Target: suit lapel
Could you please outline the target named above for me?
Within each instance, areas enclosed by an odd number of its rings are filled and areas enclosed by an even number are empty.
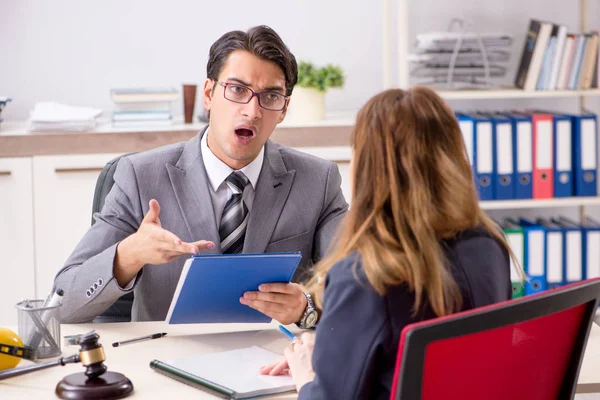
[[[181,211],[192,241],[209,240],[215,244],[215,248],[205,252],[214,253],[220,253],[220,241],[216,225],[212,201],[209,191],[209,184],[200,149],[200,141],[207,128],[187,143],[179,160],[175,165],[167,164],[166,168]]]
[[[255,192],[252,208],[250,212],[245,241],[243,249],[243,253],[263,253],[272,235],[284,205],[288,197],[295,175],[295,170],[287,171],[279,150],[275,147],[271,141],[267,141],[265,147],[265,156]]]

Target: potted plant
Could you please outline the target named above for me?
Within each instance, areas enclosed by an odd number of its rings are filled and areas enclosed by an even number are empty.
[[[338,88],[343,86],[345,78],[340,67],[329,64],[324,67],[320,68],[315,67],[312,63],[304,61],[300,61],[298,67],[298,81],[293,91],[287,116],[286,117],[286,122],[314,122],[322,120],[325,114],[325,94],[329,88]]]

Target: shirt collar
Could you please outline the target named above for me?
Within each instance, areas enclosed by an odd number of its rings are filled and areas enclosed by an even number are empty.
[[[213,152],[209,148],[207,142],[207,138],[210,133],[210,128],[208,128],[203,136],[201,140],[201,152],[206,172],[210,183],[215,192],[225,180],[234,170],[215,156]],[[244,173],[249,180],[254,190],[255,189],[262,166],[264,157],[264,145],[255,159],[239,171]]]

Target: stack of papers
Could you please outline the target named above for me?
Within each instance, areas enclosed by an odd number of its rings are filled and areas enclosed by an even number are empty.
[[[451,87],[458,81],[465,83],[469,86],[476,87],[481,84],[487,85],[492,83],[487,78],[500,78],[505,76],[507,69],[505,65],[500,65],[510,61],[512,36],[500,33],[486,33],[478,34],[471,32],[465,31],[463,32],[430,32],[417,35],[415,46],[415,53],[409,55],[409,60],[412,64],[411,76],[432,83],[444,83]]]
[[[512,45],[512,36],[502,33],[487,33],[477,34],[473,32],[428,32],[430,33],[418,34],[416,40],[416,45],[417,49],[429,51],[453,51],[456,46],[460,41],[461,51],[479,51],[481,42],[485,48],[496,47],[504,47]]]
[[[55,102],[41,102],[36,104],[30,115],[29,128],[30,131],[64,130],[71,131],[84,131],[92,129],[96,126],[96,118],[102,114],[102,110],[92,108],[66,105]]]

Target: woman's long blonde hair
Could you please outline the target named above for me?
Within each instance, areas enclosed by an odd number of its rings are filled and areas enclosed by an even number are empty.
[[[383,296],[390,286],[405,284],[415,296],[414,314],[419,311],[425,295],[435,314],[441,316],[460,310],[462,299],[458,286],[447,268],[441,240],[451,238],[467,229],[482,226],[512,254],[506,241],[494,223],[480,209],[471,169],[459,126],[452,110],[434,91],[423,87],[416,87],[409,90],[391,89],[376,95],[360,110],[352,136],[353,154],[351,207],[328,256],[315,267],[315,274],[308,284],[318,306],[322,308],[324,277],[334,264],[355,252],[359,253],[367,279],[377,292]]]

